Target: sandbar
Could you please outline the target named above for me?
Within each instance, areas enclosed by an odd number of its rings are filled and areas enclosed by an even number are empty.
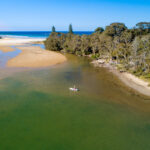
[[[0,46],[0,51],[5,52],[11,52],[15,50],[15,49],[9,46]]]
[[[65,56],[60,53],[55,52],[51,51],[45,50],[37,46],[31,46],[29,47],[18,47],[18,48],[23,51],[20,54],[13,58],[8,61],[7,64],[8,67],[28,67],[33,68],[42,67],[46,67],[62,63],[66,61],[67,60]]]

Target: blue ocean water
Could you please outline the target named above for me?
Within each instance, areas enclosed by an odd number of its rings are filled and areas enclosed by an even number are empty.
[[[17,37],[30,38],[28,37],[33,38],[47,38],[51,32],[47,31],[0,31],[0,36],[5,37]],[[85,34],[88,35],[94,32],[88,31],[77,31],[73,33],[81,35]],[[67,31],[61,31],[59,32],[67,33]]]

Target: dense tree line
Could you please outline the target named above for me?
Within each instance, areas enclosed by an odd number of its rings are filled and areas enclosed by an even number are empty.
[[[131,29],[127,28],[124,23],[113,23],[106,27],[105,29],[101,27],[98,27],[93,34],[89,35],[83,35],[81,36],[73,33],[72,25],[69,26],[69,31],[67,34],[56,32],[52,32],[45,42],[46,49],[56,51],[61,51],[78,55],[83,56],[90,56],[94,58],[101,58],[106,59],[109,61],[117,62],[116,63],[121,69],[130,71],[138,75],[148,75],[149,72],[150,74],[150,22],[139,22],[141,23],[137,23],[135,27]]]

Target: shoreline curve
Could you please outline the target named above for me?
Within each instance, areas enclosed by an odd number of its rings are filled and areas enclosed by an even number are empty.
[[[105,62],[101,63],[100,62],[99,64],[100,60],[98,60],[91,62],[91,63],[98,67],[104,67],[108,69],[108,71],[112,72],[112,73],[118,77],[120,81],[121,81],[128,87],[141,94],[145,96],[146,96],[150,97],[150,89],[149,85],[148,87],[149,83],[141,79],[130,73],[126,72],[120,72],[116,69],[118,68],[116,68],[110,64]]]
[[[59,53],[42,49],[42,48],[35,46],[31,46],[29,47],[18,47],[22,52],[18,55],[15,57],[9,60],[8,59],[7,66],[10,67],[25,67],[34,68],[43,67],[47,67],[58,64],[65,62],[67,60],[65,56]]]

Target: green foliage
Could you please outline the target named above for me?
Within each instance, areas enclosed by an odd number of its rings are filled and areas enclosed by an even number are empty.
[[[150,22],[140,22],[136,24],[136,28],[138,28],[142,30],[146,29],[150,29]]]
[[[105,28],[99,27],[95,29],[95,32],[100,33],[101,33],[105,30],[103,29]]]
[[[100,54],[95,54],[94,56],[94,53],[91,57],[91,58],[96,59],[100,57]]]
[[[115,61],[118,65],[120,70],[127,70],[139,76],[142,75],[148,75],[150,72],[150,33],[148,27],[145,28],[147,29],[141,29],[140,25],[141,26],[148,26],[148,23],[139,23],[137,24],[138,28],[131,29],[127,29],[127,27],[122,23],[112,23],[112,24],[106,27],[105,31],[101,28],[100,27],[96,29],[94,33],[90,35],[85,35],[79,36],[81,35],[71,34],[73,33],[72,29],[72,25],[69,26],[69,33],[67,34],[52,32],[45,42],[45,46],[47,50],[62,51],[77,55],[84,56],[88,55],[92,57],[93,59],[102,58]]]
[[[54,25],[52,28],[52,32],[56,32]]]
[[[105,33],[108,35],[113,36],[119,36],[123,31],[127,29],[127,28],[124,23],[112,23],[111,25],[106,27]]]
[[[63,42],[64,38],[64,34],[62,33],[52,32],[49,38],[44,42],[45,46],[46,49],[54,51],[59,51],[63,49],[63,47],[62,47],[64,40]]]
[[[73,30],[72,25],[71,23],[69,26],[69,33],[72,34],[73,34]]]
[[[145,79],[150,79],[150,74],[147,74],[143,76]]]

